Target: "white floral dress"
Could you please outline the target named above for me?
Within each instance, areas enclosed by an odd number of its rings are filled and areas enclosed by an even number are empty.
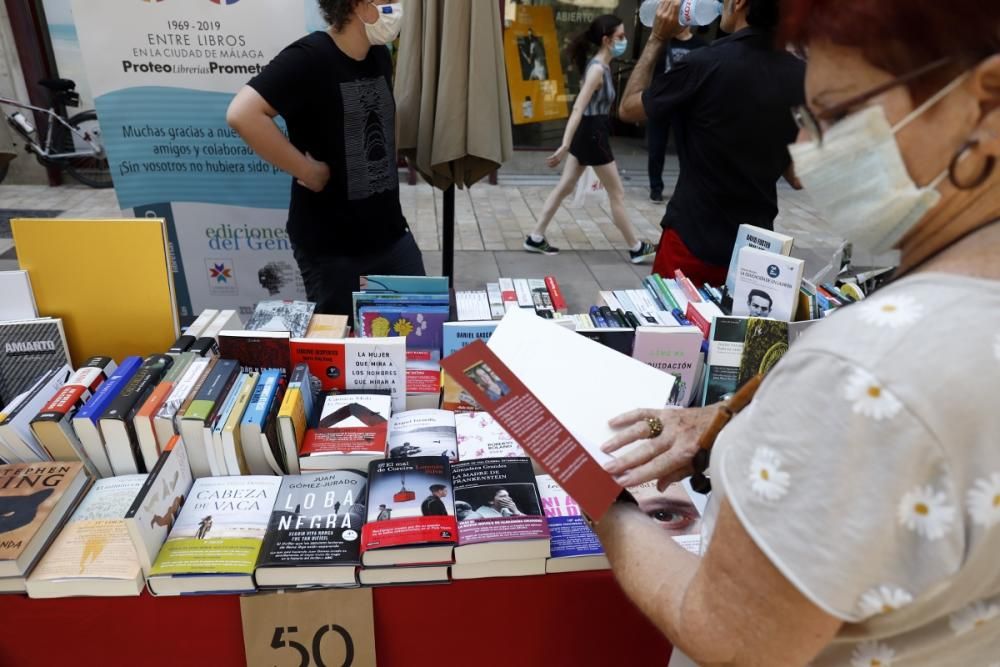
[[[1000,667],[1000,282],[937,274],[925,274],[899,281],[860,303],[843,309],[799,339],[763,384],[752,404],[723,431],[713,452],[711,471],[715,491],[705,523],[707,545],[721,498],[727,497],[747,532],[783,575],[817,606],[845,622],[841,634],[811,663],[812,667]]]

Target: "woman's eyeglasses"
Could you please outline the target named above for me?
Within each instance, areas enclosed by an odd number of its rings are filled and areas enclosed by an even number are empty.
[[[833,106],[814,113],[808,105],[793,106],[792,114],[798,127],[805,132],[814,142],[822,144],[824,128],[834,124],[848,115],[853,109],[898,86],[907,84],[952,62],[953,58],[947,57],[928,64],[918,69],[886,82],[870,90],[841,102]]]

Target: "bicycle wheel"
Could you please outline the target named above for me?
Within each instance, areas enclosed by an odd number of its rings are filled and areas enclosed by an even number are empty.
[[[67,122],[80,133],[88,138],[101,149],[100,154],[58,160],[63,169],[81,183],[94,188],[112,188],[113,184],[107,156],[104,151],[101,132],[95,110],[87,110],[70,117]],[[89,149],[89,145],[74,134],[62,127],[57,144],[61,153]]]

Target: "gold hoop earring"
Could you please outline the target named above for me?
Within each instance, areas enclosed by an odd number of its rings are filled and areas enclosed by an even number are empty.
[[[980,186],[991,176],[996,164],[996,157],[991,155],[986,158],[983,168],[979,174],[973,181],[964,183],[960,182],[957,177],[957,167],[959,162],[973,149],[979,145],[979,140],[975,139],[971,139],[966,141],[960,149],[955,154],[950,162],[948,174],[950,182],[959,190],[971,190]]]

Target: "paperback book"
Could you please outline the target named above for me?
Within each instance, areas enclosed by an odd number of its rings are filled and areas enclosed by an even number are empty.
[[[451,563],[457,536],[457,527],[453,502],[451,466],[445,457],[436,456],[374,461],[369,465],[369,491],[367,509],[367,521],[362,530],[362,560],[365,567]]]
[[[518,458],[484,459],[455,463],[452,468],[456,515],[459,533],[455,554],[455,564],[527,559],[531,558],[546,559],[550,556],[549,531],[542,509],[531,461],[525,457]]]
[[[30,387],[45,371],[71,364],[71,362],[62,321],[56,317],[22,321],[0,321],[0,405],[7,404]]]
[[[489,458],[510,458],[527,456],[524,450],[496,420],[488,412],[468,412],[454,414],[456,430],[458,461],[467,461]]]
[[[366,519],[367,475],[353,469],[283,477],[256,568],[257,586],[266,587],[351,586],[357,584],[356,570],[360,565],[361,531]]]
[[[207,477],[197,480],[154,564],[148,579],[150,591],[155,595],[177,595],[195,593],[250,592],[254,590],[253,572],[281,482],[279,477],[263,476]]]
[[[388,395],[368,394],[332,394],[326,396],[317,427],[306,431],[304,442],[299,453],[302,470],[366,469],[372,460],[385,458],[391,400]]]
[[[311,302],[287,300],[268,300],[259,302],[245,328],[252,331],[287,332],[293,337],[304,337],[309,326],[316,304]],[[273,363],[267,365],[273,367]]]
[[[536,479],[540,494],[543,508],[551,535],[551,557],[548,561],[546,569],[547,573],[606,569],[610,566],[601,544],[594,533],[584,522],[579,505],[550,475],[538,475]]]
[[[29,598],[46,598],[80,596],[139,596],[145,583],[136,551],[125,524],[125,515],[146,480],[145,473],[102,479],[95,482],[27,580],[26,585]]]
[[[438,409],[418,409],[394,414],[389,421],[388,434],[388,457],[395,459],[432,456],[441,457],[453,462],[458,460],[457,449],[457,438],[454,413]]]
[[[29,572],[58,528],[75,507],[90,483],[82,463],[75,462],[0,465],[0,590],[24,590],[24,578]]]

